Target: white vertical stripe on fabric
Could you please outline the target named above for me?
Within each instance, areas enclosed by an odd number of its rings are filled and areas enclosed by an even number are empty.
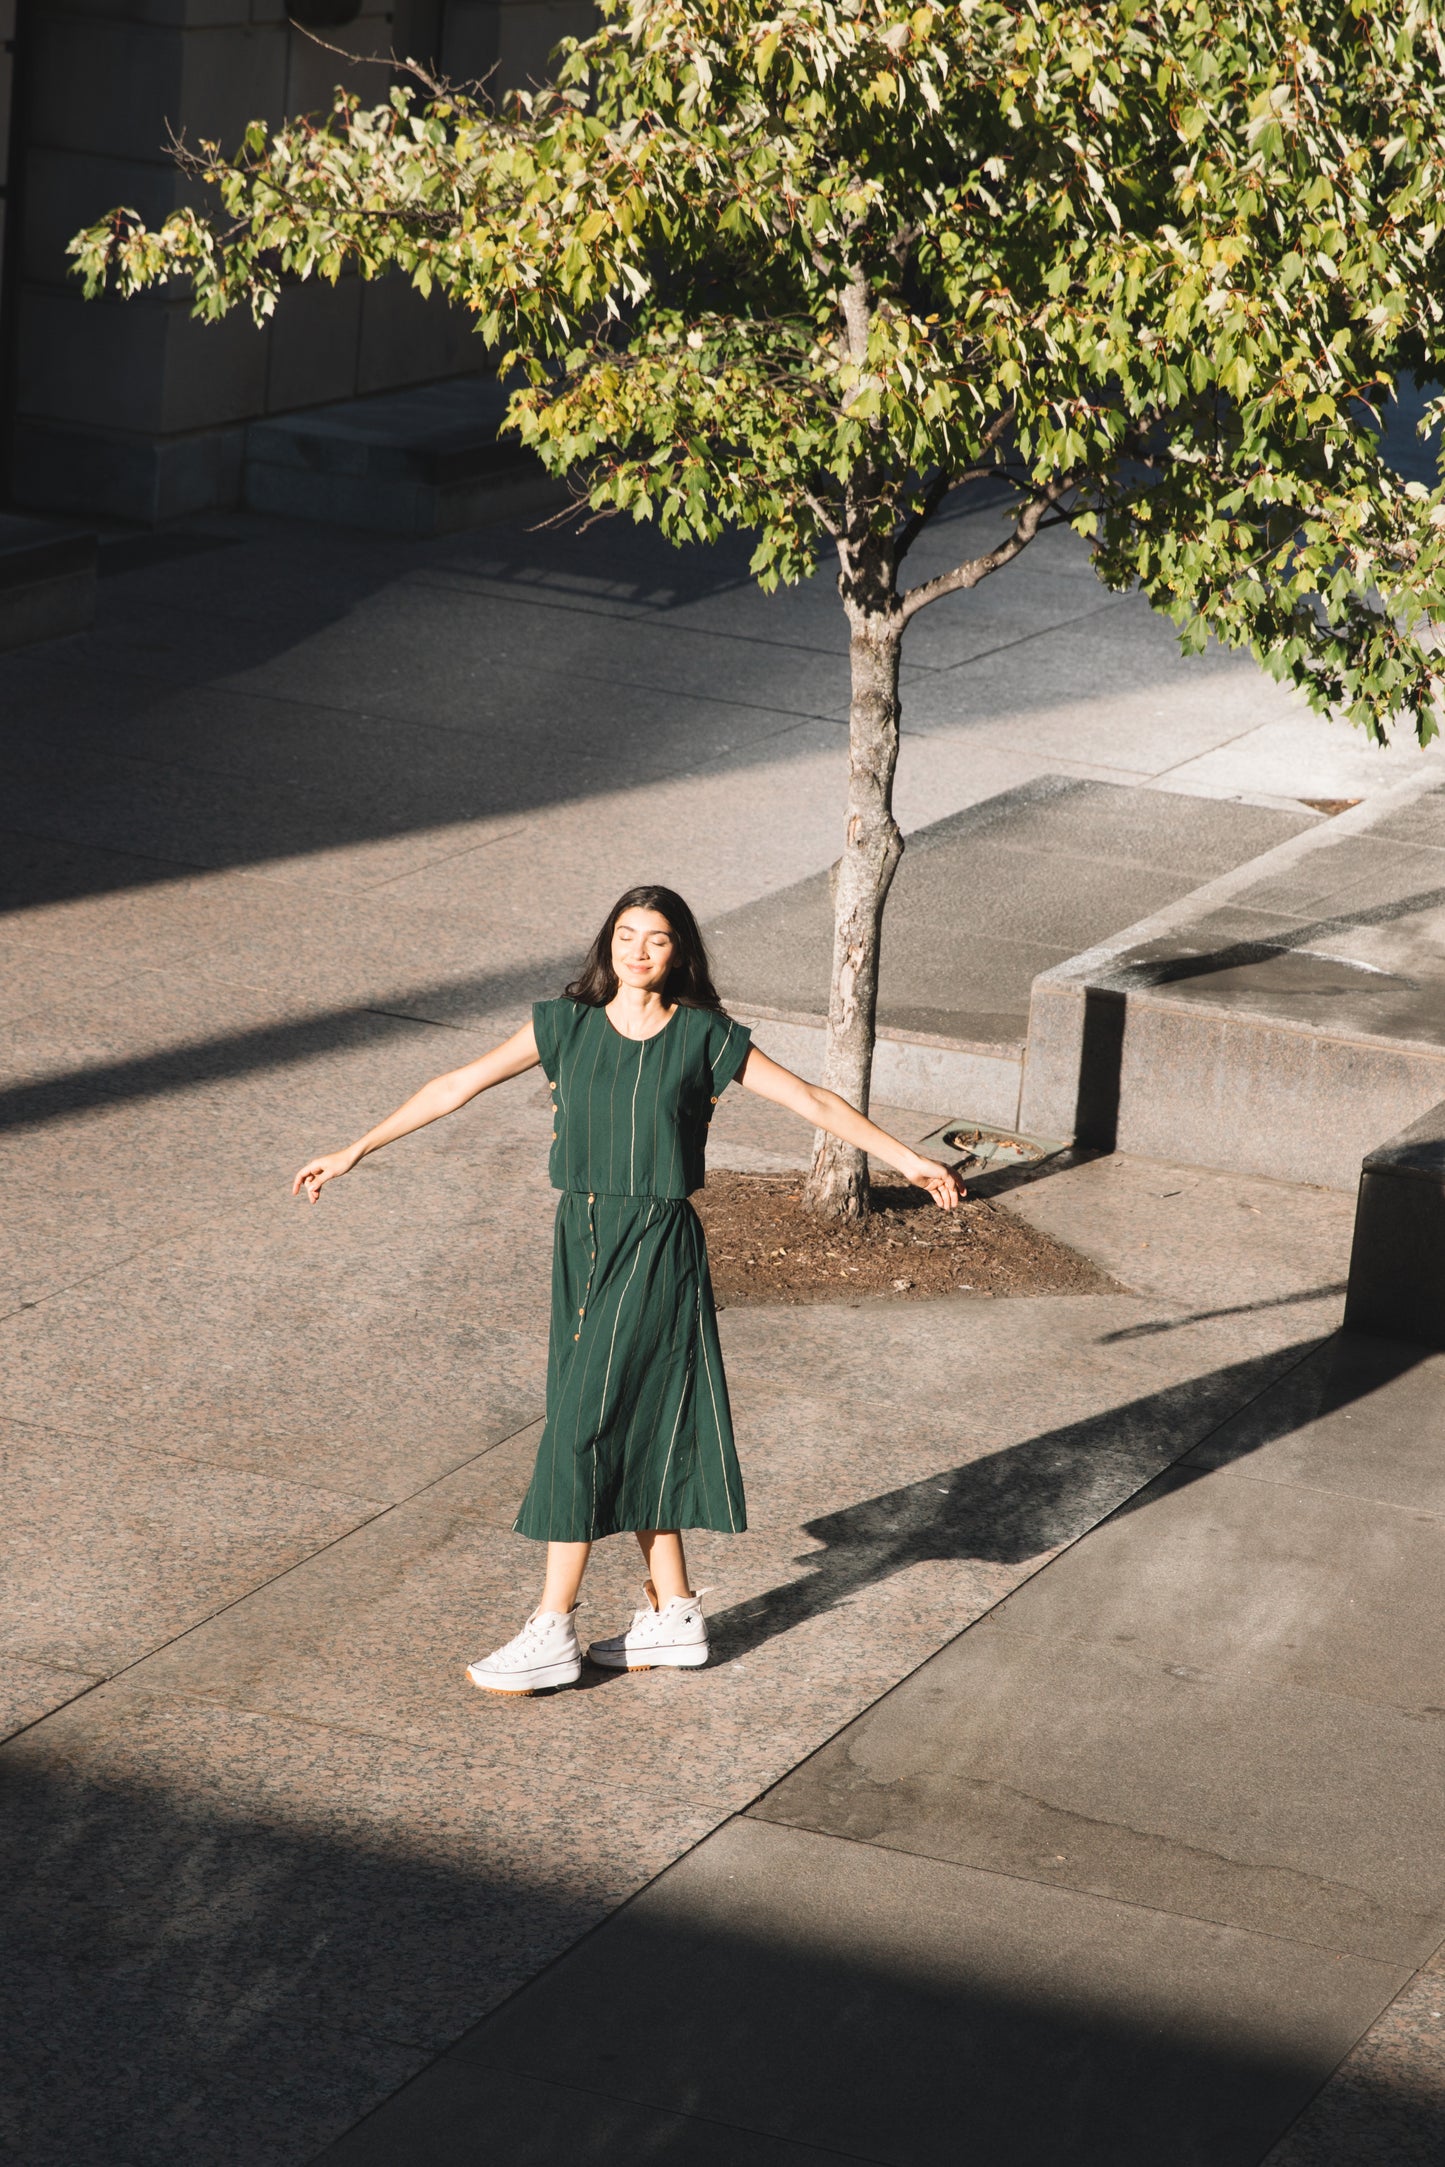
[[[657,1508],[653,1517],[653,1525],[660,1527],[663,1500],[677,1433],[688,1395],[687,1390],[690,1373],[690,1369],[686,1375],[680,1393],[677,1413],[670,1438],[659,1487]]]
[[[642,1255],[645,1235],[652,1221],[657,1206],[651,1204],[639,1240],[632,1267],[619,1299],[609,1350],[609,1354],[599,1406],[596,1429],[599,1435],[606,1423],[607,1395],[616,1341],[623,1305]]]
[[[635,1170],[636,1120],[637,1097],[642,1075],[643,1063],[646,1041],[638,1049],[637,1073],[631,1101],[630,1116],[630,1135],[628,1193],[635,1193],[636,1187]]]

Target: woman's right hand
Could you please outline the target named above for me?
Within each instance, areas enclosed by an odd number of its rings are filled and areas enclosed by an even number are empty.
[[[313,1158],[296,1174],[291,1194],[296,1197],[304,1189],[310,1202],[314,1205],[319,1199],[320,1191],[327,1182],[346,1174],[353,1168],[361,1154],[353,1147]]]

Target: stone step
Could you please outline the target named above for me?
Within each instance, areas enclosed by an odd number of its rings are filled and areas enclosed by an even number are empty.
[[[882,949],[875,1096],[901,1107],[955,1113],[1010,1130],[1018,1128],[1032,981],[1143,912],[1155,910],[1290,837],[1320,826],[1319,815],[1047,774],[910,834],[888,901]],[[733,1011],[754,1026],[761,1048],[811,1079],[820,1073],[832,949],[830,881],[825,871],[714,921],[706,929],[720,988]],[[1028,1123],[1034,1134],[1072,1134],[1072,1104],[1068,1131]]]
[[[285,516],[413,536],[444,533],[563,501],[563,491],[515,438],[498,434],[510,393],[495,378],[474,376],[363,398],[254,422],[247,429],[242,493],[249,509]]]
[[[86,629],[94,619],[98,538],[94,532],[40,517],[0,513],[0,651]]]
[[[1037,978],[1032,991],[1019,1125],[1086,1144],[1353,1191],[1364,1155],[1445,1100],[1445,779],[1429,772],[1305,832]]]

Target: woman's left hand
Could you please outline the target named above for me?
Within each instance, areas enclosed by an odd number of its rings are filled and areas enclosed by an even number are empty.
[[[927,1190],[940,1209],[954,1209],[967,1192],[959,1184],[953,1170],[939,1162],[932,1161],[919,1156],[906,1174],[910,1182]]]

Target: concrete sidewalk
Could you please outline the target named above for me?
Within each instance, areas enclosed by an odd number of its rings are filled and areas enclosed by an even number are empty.
[[[1333,1338],[1289,1369],[676,1866],[328,2154],[328,2167],[645,2160],[717,2163],[972,2160],[999,2167],[1302,2167],[1395,2167],[1438,2160],[1445,2137],[1445,1789],[1438,1704],[1445,1645],[1438,1599],[1445,1559],[1445,1360],[1382,1342]],[[912,1516],[902,1495],[879,1514],[899,1558],[929,1554],[951,1528],[970,1549],[988,1541],[978,1485],[958,1470],[939,1477],[933,1514]],[[1150,1177],[1115,1160],[1068,1178],[1074,1197],[1030,1199],[1045,1220],[1095,1209],[1090,1191]],[[1136,1409],[1168,1451],[1190,1436],[1165,1394]],[[1040,1496],[1027,1447],[989,1495]],[[843,1598],[867,1620],[880,1616],[877,1573],[858,1574]],[[1104,1332],[1105,1343],[1158,1344],[1163,1321]]]
[[[744,549],[671,554],[652,536],[609,531],[585,541],[504,529],[413,547],[239,520],[180,557],[153,547],[105,579],[95,634],[0,661],[6,1046],[0,1088],[6,1216],[0,1691],[4,1691],[5,2139],[29,2167],[299,2167],[442,2056],[512,1994],[1302,1359],[1338,1321],[1349,1242],[1347,1198],[1114,1160],[1027,1192],[1104,1253],[1121,1291],[1087,1299],[728,1311],[723,1322],[753,1516],[745,1539],[697,1545],[724,1659],[697,1678],[628,1678],[518,1709],[481,1700],[460,1667],[516,1627],[536,1558],[510,1530],[541,1410],[549,1235],[545,1093],[526,1081],[369,1164],[312,1213],[287,1198],[293,1167],[485,1046],[560,982],[618,887],[639,876],[677,880],[709,918],[822,871],[836,852],[843,788],[841,623],[825,585],[771,602],[747,586]],[[1281,802],[1374,789],[1433,755],[1377,756],[1304,716],[1237,657],[1182,665],[1165,628],[1052,547],[974,610],[918,621],[899,806],[910,830],[1045,772]],[[734,1164],[786,1164],[807,1139],[725,1105],[718,1147]],[[620,1542],[598,1556],[587,1622],[606,1632],[633,1607],[637,1567]]]

